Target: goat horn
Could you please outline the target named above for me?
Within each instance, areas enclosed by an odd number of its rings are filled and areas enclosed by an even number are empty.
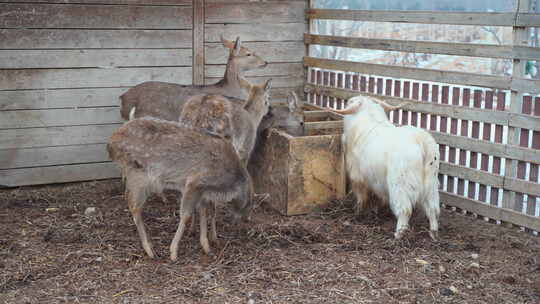
[[[355,114],[358,110],[360,106],[360,105],[357,104],[349,108],[347,108],[343,110],[339,110],[329,109],[332,111],[338,114],[344,115],[351,114]]]
[[[383,109],[387,112],[393,111],[399,109],[404,106],[408,104],[408,103],[405,102],[395,106],[390,105],[382,100],[374,98],[372,99],[384,108]]]

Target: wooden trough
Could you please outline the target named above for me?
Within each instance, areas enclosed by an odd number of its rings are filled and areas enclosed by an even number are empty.
[[[282,214],[287,215],[294,215],[305,214],[323,206],[331,200],[343,198],[345,194],[346,179],[343,158],[341,141],[340,116],[311,105],[306,105],[304,113],[304,136],[292,136],[282,131],[275,129],[271,129],[263,136],[252,156],[249,169],[253,179],[256,193],[268,193],[270,205]]]

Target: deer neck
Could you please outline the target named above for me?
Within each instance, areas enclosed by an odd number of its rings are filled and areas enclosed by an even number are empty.
[[[239,96],[242,98],[246,98],[248,94],[250,88],[250,84],[243,76],[243,71],[241,71],[239,67],[230,60],[229,61],[226,68],[225,74],[223,80],[223,86],[228,93],[229,91],[231,95]]]
[[[260,100],[252,100],[252,96],[251,96],[247,99],[249,100],[247,105],[245,109],[256,123],[259,124],[261,121],[265,113],[265,108]]]

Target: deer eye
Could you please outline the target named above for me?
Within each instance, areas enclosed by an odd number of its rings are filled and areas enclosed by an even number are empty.
[[[251,55],[253,54],[249,53],[245,56],[253,56]]]

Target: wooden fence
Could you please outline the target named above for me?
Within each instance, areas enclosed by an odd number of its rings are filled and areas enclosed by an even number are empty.
[[[106,140],[122,121],[118,109],[119,96],[130,87],[148,80],[164,81],[185,84],[215,82],[223,76],[228,52],[220,43],[220,34],[229,39],[240,36],[246,46],[269,62],[267,68],[248,72],[248,79],[256,83],[273,77],[272,99],[277,100],[284,99],[288,91],[301,88],[303,81],[302,59],[305,54],[303,35],[306,29],[305,12],[308,3],[304,0],[283,1],[215,0],[51,0],[43,1],[8,0],[0,2],[0,187],[68,182],[119,177],[119,171],[109,160],[105,147]]]
[[[539,180],[540,148],[540,96],[540,81],[524,78],[524,60],[540,60],[540,49],[527,46],[526,27],[540,26],[540,15],[528,13],[525,8],[527,1],[521,1],[521,7],[516,12],[502,13],[477,13],[335,10],[310,8],[306,15],[310,20],[319,19],[440,24],[501,26],[513,27],[513,45],[496,45],[380,39],[319,35],[312,32],[306,34],[303,39],[307,45],[318,45],[354,48],[496,58],[505,58],[513,60],[512,77],[488,75],[318,58],[308,56],[303,59],[308,70],[305,88],[308,102],[324,107],[344,108],[347,99],[360,93],[375,96],[394,104],[406,101],[410,103],[402,109],[390,113],[390,119],[398,125],[413,125],[429,130],[439,144],[442,161],[440,171],[440,189],[442,203],[493,220],[511,223],[536,231],[540,231],[540,188]],[[341,122],[328,122],[306,123],[306,128],[324,128],[341,127]]]

